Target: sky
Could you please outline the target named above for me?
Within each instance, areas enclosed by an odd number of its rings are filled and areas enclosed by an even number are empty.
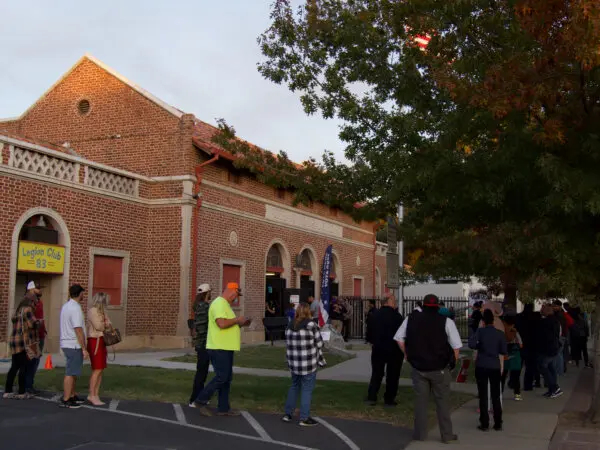
[[[0,29],[0,118],[19,116],[86,53],[91,54],[127,78],[167,103],[214,125],[216,118],[223,118],[236,129],[237,135],[257,145],[275,152],[286,150],[291,159],[300,162],[311,156],[319,159],[325,149],[331,151],[342,160],[344,144],[338,138],[340,122],[316,116],[307,117],[301,106],[298,95],[292,93],[283,85],[277,85],[263,78],[257,71],[257,63],[263,60],[256,39],[270,24],[269,19],[271,0],[145,0],[104,0],[100,2],[30,0],[31,1],[0,1],[0,15],[2,22]]]

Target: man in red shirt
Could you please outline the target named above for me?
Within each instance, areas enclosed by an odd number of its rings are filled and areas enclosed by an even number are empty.
[[[39,326],[37,330],[39,341],[40,352],[43,352],[45,338],[47,333],[45,325],[44,316],[43,304],[41,299],[42,295],[39,285],[32,281],[30,281],[27,286],[27,291],[26,296],[32,297],[34,314],[37,320],[39,320]],[[34,358],[29,363],[26,376],[26,392],[31,394],[38,395],[39,391],[34,388],[34,379],[40,362],[40,358]]]

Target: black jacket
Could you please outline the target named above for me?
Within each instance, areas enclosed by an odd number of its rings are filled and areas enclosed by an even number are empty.
[[[559,340],[560,332],[560,325],[558,319],[553,315],[546,318],[542,318],[539,324],[539,329],[536,334],[537,340],[537,350],[541,356],[552,357],[557,356],[560,346]]]
[[[394,308],[387,306],[383,306],[373,314],[372,319],[369,324],[371,342],[373,345],[373,351],[378,353],[396,357],[403,357],[402,353],[397,343],[394,339],[394,336],[402,324],[403,318],[401,314]]]
[[[536,350],[536,335],[537,337],[541,318],[541,314],[538,312],[530,312],[528,313],[524,312],[517,315],[516,322],[515,324],[523,342],[523,348],[526,350]]]

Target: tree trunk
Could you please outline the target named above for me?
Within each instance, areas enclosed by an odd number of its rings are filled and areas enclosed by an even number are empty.
[[[515,277],[513,273],[507,272],[501,276],[501,280],[503,288],[504,294],[504,306],[510,306],[516,309],[517,303],[517,286]]]
[[[596,423],[600,422],[600,292],[596,291],[595,312],[592,318],[592,331],[591,335],[594,343],[593,351],[594,377],[593,393],[590,411],[591,422]]]

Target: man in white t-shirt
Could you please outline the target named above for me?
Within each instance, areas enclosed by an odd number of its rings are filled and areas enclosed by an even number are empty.
[[[65,375],[64,380],[64,392],[63,399],[59,402],[59,406],[65,408],[79,408],[84,401],[76,396],[75,391],[76,380],[81,374],[83,364],[83,360],[89,358],[85,343],[84,324],[84,315],[80,304],[83,298],[84,288],[78,284],[73,284],[69,290],[70,298],[68,302],[63,305],[60,315],[60,347],[66,359]]]

